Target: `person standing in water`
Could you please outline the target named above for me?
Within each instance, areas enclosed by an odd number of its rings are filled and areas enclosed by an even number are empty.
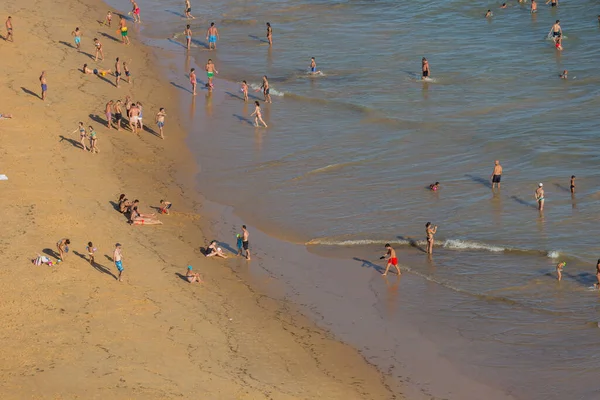
[[[187,50],[190,50],[191,46],[192,35],[192,31],[189,24],[188,24],[185,29],[184,32],[186,39],[186,44]]]
[[[263,120],[260,106],[259,101],[255,101],[255,109],[251,116],[255,116],[254,123],[255,127],[259,127],[259,122],[263,124],[265,128],[267,128],[267,124]]]
[[[244,248],[246,254],[245,256],[247,260],[250,260],[249,243],[249,233],[247,229],[246,225],[242,225],[242,242],[243,250]]]
[[[208,30],[207,31],[206,40],[208,40],[209,44],[209,50],[215,49],[216,51],[216,45],[217,39],[220,39],[219,34],[214,22],[212,22]]]
[[[430,69],[429,64],[426,58],[424,56],[422,59],[422,79],[429,78],[430,76]]]
[[[428,254],[432,254],[433,250],[434,240],[434,235],[436,234],[437,230],[437,226],[432,226],[431,222],[427,222],[426,227],[426,232],[427,248],[426,253]]]
[[[192,85],[192,91],[193,95],[196,95],[196,92],[197,80],[195,72],[195,68],[191,68],[189,77],[191,85]]]
[[[574,175],[572,175],[570,181],[570,190],[573,195],[575,192],[575,182],[576,176]]]
[[[315,57],[311,57],[310,66],[309,64],[310,72],[312,75],[317,74],[317,67]]]
[[[261,88],[256,90],[257,91],[258,91],[263,88],[264,99],[265,103],[272,103],[270,93],[270,89],[268,80],[267,75],[263,76]]]
[[[534,195],[535,198],[538,203],[538,209],[543,212],[545,198],[544,197],[543,183],[539,183],[538,187],[535,192]]]
[[[555,42],[560,37],[562,37],[562,29],[560,25],[560,20],[556,20],[555,24],[553,24],[553,25],[550,32],[551,32],[552,37]]]
[[[195,17],[191,15],[191,7],[190,0],[185,0],[185,7],[184,14],[185,12],[185,17],[189,19],[195,19]]]
[[[387,263],[385,271],[382,275],[382,276],[386,276],[388,272],[392,265],[394,266],[396,270],[398,275],[401,275],[401,272],[398,266],[398,261],[395,250],[393,249],[389,243],[385,244],[386,254],[380,257],[380,259],[387,259]]]
[[[562,279],[562,272],[567,263],[563,261],[564,262],[560,262],[556,265],[557,279],[559,281],[563,280]]]
[[[531,3],[531,7],[530,11],[532,14],[537,12],[537,4],[535,0],[532,0]]]
[[[551,3],[551,7],[558,7],[558,0],[547,0],[545,4],[547,4]]]
[[[205,64],[205,68],[207,75],[207,81],[208,79],[207,85],[211,91],[214,86],[213,81],[213,79],[214,75],[218,73],[212,60],[213,59],[208,59],[206,66]]]
[[[273,43],[272,38],[272,32],[273,34],[272,28],[270,22],[268,22],[266,23],[267,29],[267,34],[266,36],[269,44],[271,47]]]
[[[502,172],[502,167],[499,162],[499,160],[495,160],[495,163],[493,171],[491,178],[492,186],[492,190],[497,185],[498,190],[500,187],[501,178]]]
[[[596,289],[600,289],[600,259],[598,259],[596,267],[596,273],[597,283],[593,285]]]

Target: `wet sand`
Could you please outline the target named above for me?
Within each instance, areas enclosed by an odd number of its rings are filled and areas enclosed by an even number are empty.
[[[17,7],[3,4],[0,15],[13,17],[15,43],[1,41],[0,88],[0,113],[13,113],[14,119],[0,120],[2,165],[0,172],[10,179],[0,182],[3,205],[0,215],[5,227],[0,234],[4,264],[0,271],[0,310],[3,322],[0,332],[3,347],[0,357],[0,392],[4,398],[161,398],[285,399],[324,398],[381,399],[400,398],[392,381],[366,362],[356,350],[340,342],[296,312],[294,305],[269,298],[251,288],[221,261],[205,259],[200,252],[218,216],[201,215],[191,187],[196,167],[183,143],[186,135],[176,119],[177,93],[154,69],[155,57],[136,40],[137,30],[129,20],[131,46],[121,45],[115,31],[118,18],[115,14],[112,28],[101,27],[96,19],[103,19],[109,7],[94,0],[42,2],[26,0]],[[107,101],[128,95],[144,104],[144,120],[149,129],[138,138],[129,131],[107,131],[103,109]],[[113,205],[120,192],[141,200],[141,212],[152,213],[162,197],[174,203],[172,215],[160,217],[164,226],[130,226]],[[129,62],[135,84],[115,88],[112,74],[103,78],[80,73],[84,63],[112,70],[115,56]],[[40,253],[55,256],[55,242],[61,238],[71,238],[70,253],[64,262],[52,267],[31,265],[30,260]],[[95,127],[100,153],[94,155],[78,147],[77,122]],[[116,241],[123,244],[125,282],[117,282],[112,253]],[[166,140],[158,139],[153,119],[158,107],[167,107]],[[206,280],[202,285],[187,283],[182,277],[188,264]],[[94,63],[92,38],[98,37],[104,45],[105,61]],[[43,69],[48,75],[48,98],[44,103],[39,97],[39,75]],[[78,25],[83,32],[82,53],[75,51],[70,33]],[[88,240],[98,248],[94,266],[84,260]]]

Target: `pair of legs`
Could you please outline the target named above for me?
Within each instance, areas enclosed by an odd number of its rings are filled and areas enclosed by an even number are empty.
[[[195,282],[200,283],[204,282],[201,279],[200,274],[198,273],[193,273],[191,274],[186,276],[187,279],[189,283],[193,283]]]
[[[129,121],[129,126],[132,132],[136,134],[138,134],[137,128],[138,122],[138,118],[136,117],[131,117]]]
[[[396,270],[398,275],[401,275],[401,272],[397,264],[398,263],[394,263],[390,260],[388,260],[385,271],[382,275],[382,276],[386,276],[388,272],[392,265],[394,266]]]
[[[64,247],[60,246],[57,246],[57,247],[59,254],[59,259],[64,262],[66,254]]]
[[[434,240],[433,238],[427,238],[427,246],[426,253],[428,254],[432,254],[433,250]]]
[[[85,143],[86,136],[81,136],[80,138],[80,142],[82,146],[82,149],[85,151],[89,150],[88,149]]]
[[[258,122],[262,123],[265,128],[269,127],[267,125],[262,118],[262,116],[260,115],[256,115],[255,117],[254,124],[257,128],[259,126]]]
[[[544,205],[544,199],[540,199],[539,201],[538,199],[538,207],[539,211],[543,211]]]

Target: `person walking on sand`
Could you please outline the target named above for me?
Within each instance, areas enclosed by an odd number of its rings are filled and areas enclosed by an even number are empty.
[[[95,63],[96,61],[97,63],[99,55],[101,57],[101,61],[105,60],[104,59],[103,49],[102,45],[98,39],[96,38],[94,38],[95,54]]]
[[[213,59],[208,59],[206,66],[205,64],[205,68],[207,75],[207,81],[208,79],[207,85],[209,88],[209,90],[213,90],[211,89],[214,88],[213,79],[214,75],[218,73],[212,60]]]
[[[493,190],[496,186],[498,189],[500,188],[502,171],[502,167],[499,162],[499,160],[495,160],[495,164],[493,170],[493,172],[491,176],[492,188]]]
[[[119,57],[117,57],[115,63],[115,73],[114,71],[115,79],[115,85],[118,89],[120,87],[119,85],[121,73],[121,68],[120,64]]]
[[[136,104],[138,111],[138,119],[139,131],[142,132],[143,132],[143,108],[142,103],[138,101]]]
[[[111,27],[112,17],[112,12],[109,10],[107,13],[107,14],[104,21],[104,26],[106,26]]]
[[[74,38],[75,45],[77,50],[80,51],[80,47],[81,39],[82,32],[80,31],[79,27],[76,27],[74,31],[72,31],[72,35]]]
[[[115,248],[113,254],[113,260],[118,271],[119,271],[118,280],[118,281],[122,282],[122,277],[124,269],[122,264],[123,260],[123,256],[122,252],[121,245],[120,243],[116,243]]]
[[[65,261],[66,255],[69,251],[70,239],[66,238],[62,238],[64,239],[60,239],[57,243],[57,247],[59,255],[59,257],[57,261],[60,262]]]
[[[188,19],[195,19],[195,18],[191,13],[191,7],[190,0],[185,0],[185,10],[184,8],[185,17]]]
[[[158,113],[157,113],[155,117],[155,121],[159,130],[159,132],[161,139],[164,139],[164,134],[163,130],[165,121],[166,113],[164,108],[160,108]]]
[[[268,22],[266,23],[267,29],[267,35],[266,35],[269,45],[272,46],[273,42],[272,38],[273,32],[270,22]]]
[[[427,222],[426,227],[426,234],[427,246],[426,253],[428,254],[432,254],[433,250],[434,242],[434,235],[436,234],[437,230],[438,227],[431,224],[431,222]]]
[[[186,46],[187,50],[190,50],[191,46],[192,36],[192,31],[189,24],[188,24],[185,29],[184,32],[186,39]]]
[[[316,62],[315,57],[311,57],[311,60],[309,65],[310,73],[311,75],[315,75],[315,74],[319,73],[316,68],[317,68],[317,66]]]
[[[572,175],[570,181],[570,191],[573,195],[575,192],[575,182],[576,176],[574,175]]]
[[[195,282],[199,283],[203,283],[203,281],[202,281],[199,273],[196,273],[192,272],[192,266],[188,266],[187,269],[186,274],[186,278],[190,284]]]
[[[111,100],[106,104],[105,109],[105,114],[107,121],[107,127],[110,131],[112,128],[112,118],[113,100]]]
[[[88,251],[88,255],[89,259],[88,260],[91,265],[93,265],[95,261],[94,256],[94,255],[97,250],[93,245],[93,243],[92,242],[88,242],[88,244],[86,248],[87,253]]]
[[[563,261],[564,262],[560,262],[556,265],[557,279],[559,281],[563,280],[562,279],[562,272],[567,263]]]
[[[86,137],[87,139],[87,134],[83,122],[79,122],[79,125],[77,130],[72,133],[74,133],[77,131],[79,131],[80,137],[80,142],[84,151],[86,151],[88,150],[86,145],[85,142]]]
[[[128,36],[128,29],[126,25],[126,21],[124,17],[122,15],[120,18],[119,24],[119,28],[121,35],[123,44],[130,44],[130,42]]]
[[[246,254],[245,255],[246,259],[248,260],[252,259],[250,258],[249,245],[249,233],[247,229],[246,225],[242,225],[242,246]]]
[[[430,73],[431,75],[429,64],[426,58],[424,56],[422,59],[422,79],[430,78]]]
[[[12,17],[10,16],[9,15],[5,23],[5,24],[7,31],[7,35],[5,38],[6,41],[9,41],[14,42],[13,29],[12,21]]]
[[[535,192],[534,196],[538,204],[538,209],[543,212],[544,204],[544,200],[545,202],[544,196],[543,183],[539,183],[538,187]]]
[[[380,257],[380,259],[387,259],[387,263],[385,271],[382,275],[382,276],[386,276],[388,272],[392,265],[394,266],[396,270],[398,275],[401,275],[401,272],[398,266],[398,261],[395,250],[393,249],[389,243],[385,244],[386,254]]]
[[[41,85],[41,98],[44,102],[46,100],[47,84],[46,72],[44,71],[43,70],[39,78]]]
[[[208,40],[209,44],[209,50],[213,50],[212,49],[216,50],[216,45],[217,39],[220,39],[219,34],[214,22],[211,22],[211,24],[207,31],[206,40]]]
[[[255,101],[255,109],[251,116],[255,116],[254,122],[254,126],[257,127],[259,126],[259,122],[263,124],[266,129],[268,127],[266,123],[264,121],[262,117],[259,101]]]
[[[191,85],[192,85],[192,91],[193,95],[196,95],[197,78],[196,77],[195,68],[191,68],[189,77]]]

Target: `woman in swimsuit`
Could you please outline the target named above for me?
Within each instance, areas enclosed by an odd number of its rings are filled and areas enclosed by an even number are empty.
[[[97,38],[94,38],[94,44],[96,48],[95,56],[95,60],[97,63],[98,59],[98,56],[102,56],[101,57],[102,62],[104,60],[104,56],[103,52],[102,45]]]
[[[272,30],[270,22],[268,22],[266,23],[267,29],[267,34],[266,36],[269,44],[271,47],[273,43],[272,38]]]
[[[254,124],[257,128],[259,126],[258,122],[260,121],[264,126],[266,129],[267,125],[262,118],[260,105],[258,101],[255,101],[255,110],[251,115],[251,116],[255,116],[254,123]]]
[[[87,135],[83,122],[79,122],[79,126],[78,129],[80,136],[80,142],[84,151],[86,151],[88,150],[86,145],[85,142]]]
[[[426,227],[427,248],[427,254],[432,254],[434,242],[434,236],[437,231],[437,226],[432,226],[431,222],[427,222]]]
[[[214,239],[213,241],[211,241],[207,249],[206,250],[206,257],[212,257],[214,256],[224,258],[229,258],[224,254],[223,253],[221,247],[217,247],[217,243]]]
[[[188,266],[187,269],[186,274],[186,278],[190,284],[195,282],[199,283],[203,283],[203,281],[202,281],[199,273],[196,273],[192,272],[192,266]]]

